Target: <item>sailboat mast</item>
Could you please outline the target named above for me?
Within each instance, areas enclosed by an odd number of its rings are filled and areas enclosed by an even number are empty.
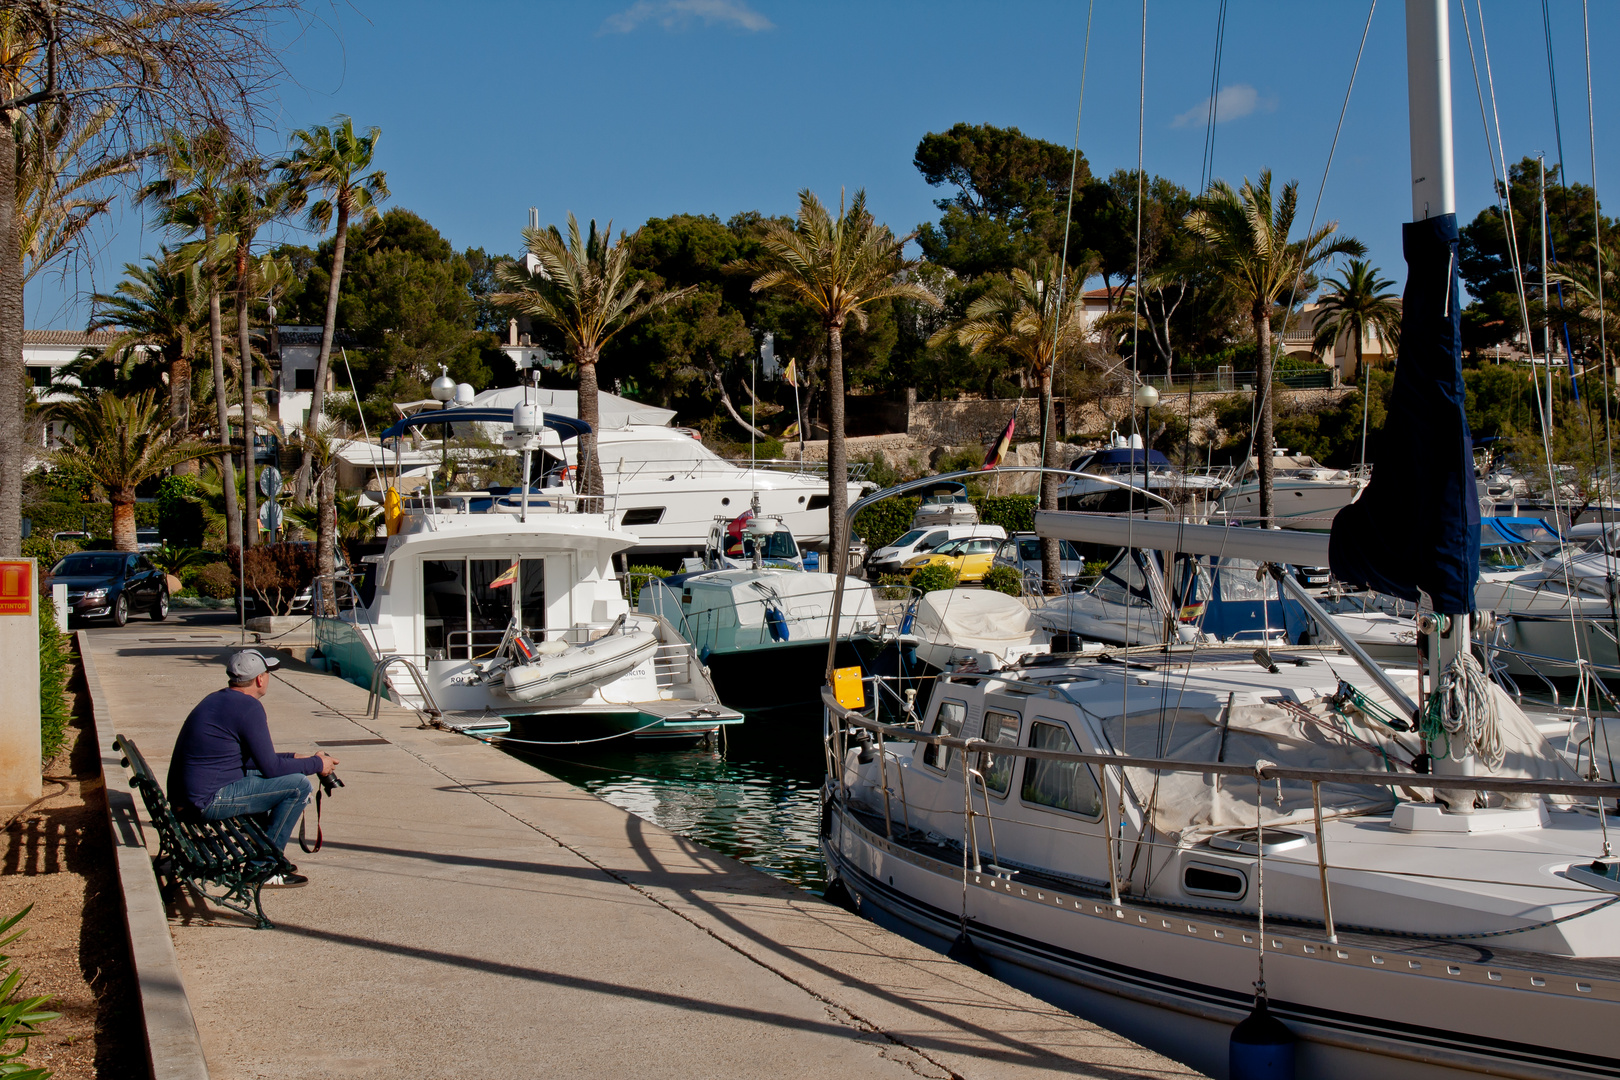
[[[1407,56],[1413,221],[1456,213],[1455,199],[1449,19],[1445,0],[1406,0]]]

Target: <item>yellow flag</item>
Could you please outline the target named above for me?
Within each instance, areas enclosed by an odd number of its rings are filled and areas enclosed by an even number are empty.
[[[784,372],[784,380],[792,385],[796,385],[797,381],[796,360],[790,358]]]
[[[489,588],[509,586],[517,582],[520,564],[520,560],[514,560],[508,569],[489,583]]]
[[[792,439],[797,437],[799,432],[799,425],[797,420],[786,427],[781,436],[781,439],[786,440]]]

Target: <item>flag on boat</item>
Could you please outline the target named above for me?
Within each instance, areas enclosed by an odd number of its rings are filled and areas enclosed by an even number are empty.
[[[492,581],[488,587],[494,588],[513,585],[517,582],[520,564],[520,560],[514,560],[509,568]]]
[[[981,471],[994,469],[998,467],[1011,446],[1013,438],[1016,419],[1016,410],[991,453],[987,455]]]
[[[797,380],[796,361],[790,358],[784,370],[783,379],[791,385],[797,385]]]

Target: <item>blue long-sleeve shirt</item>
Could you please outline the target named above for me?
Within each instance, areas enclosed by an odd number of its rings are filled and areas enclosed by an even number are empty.
[[[291,753],[277,753],[270,738],[266,713],[259,699],[227,687],[208,695],[190,712],[178,735],[170,765],[167,784],[170,803],[205,809],[224,786],[243,778],[250,766],[267,778],[291,774],[316,774],[323,766],[319,757],[297,758]]]

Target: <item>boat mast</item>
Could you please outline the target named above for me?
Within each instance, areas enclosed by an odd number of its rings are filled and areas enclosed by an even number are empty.
[[[1420,222],[1449,215],[1455,218],[1455,198],[1449,17],[1446,0],[1406,0],[1406,19],[1412,200],[1412,221]],[[1469,613],[1437,612],[1431,617],[1419,618],[1419,628],[1427,637],[1429,687],[1432,694],[1440,685],[1441,677],[1461,651],[1469,647],[1471,632]],[[1471,751],[1459,760],[1448,753],[1434,755],[1432,769],[1436,774],[1471,776],[1476,772],[1476,759]],[[1472,791],[1439,792],[1454,813],[1472,813]],[[1448,283],[1448,305],[1457,301]],[[1455,265],[1448,269],[1448,280],[1456,271]]]

